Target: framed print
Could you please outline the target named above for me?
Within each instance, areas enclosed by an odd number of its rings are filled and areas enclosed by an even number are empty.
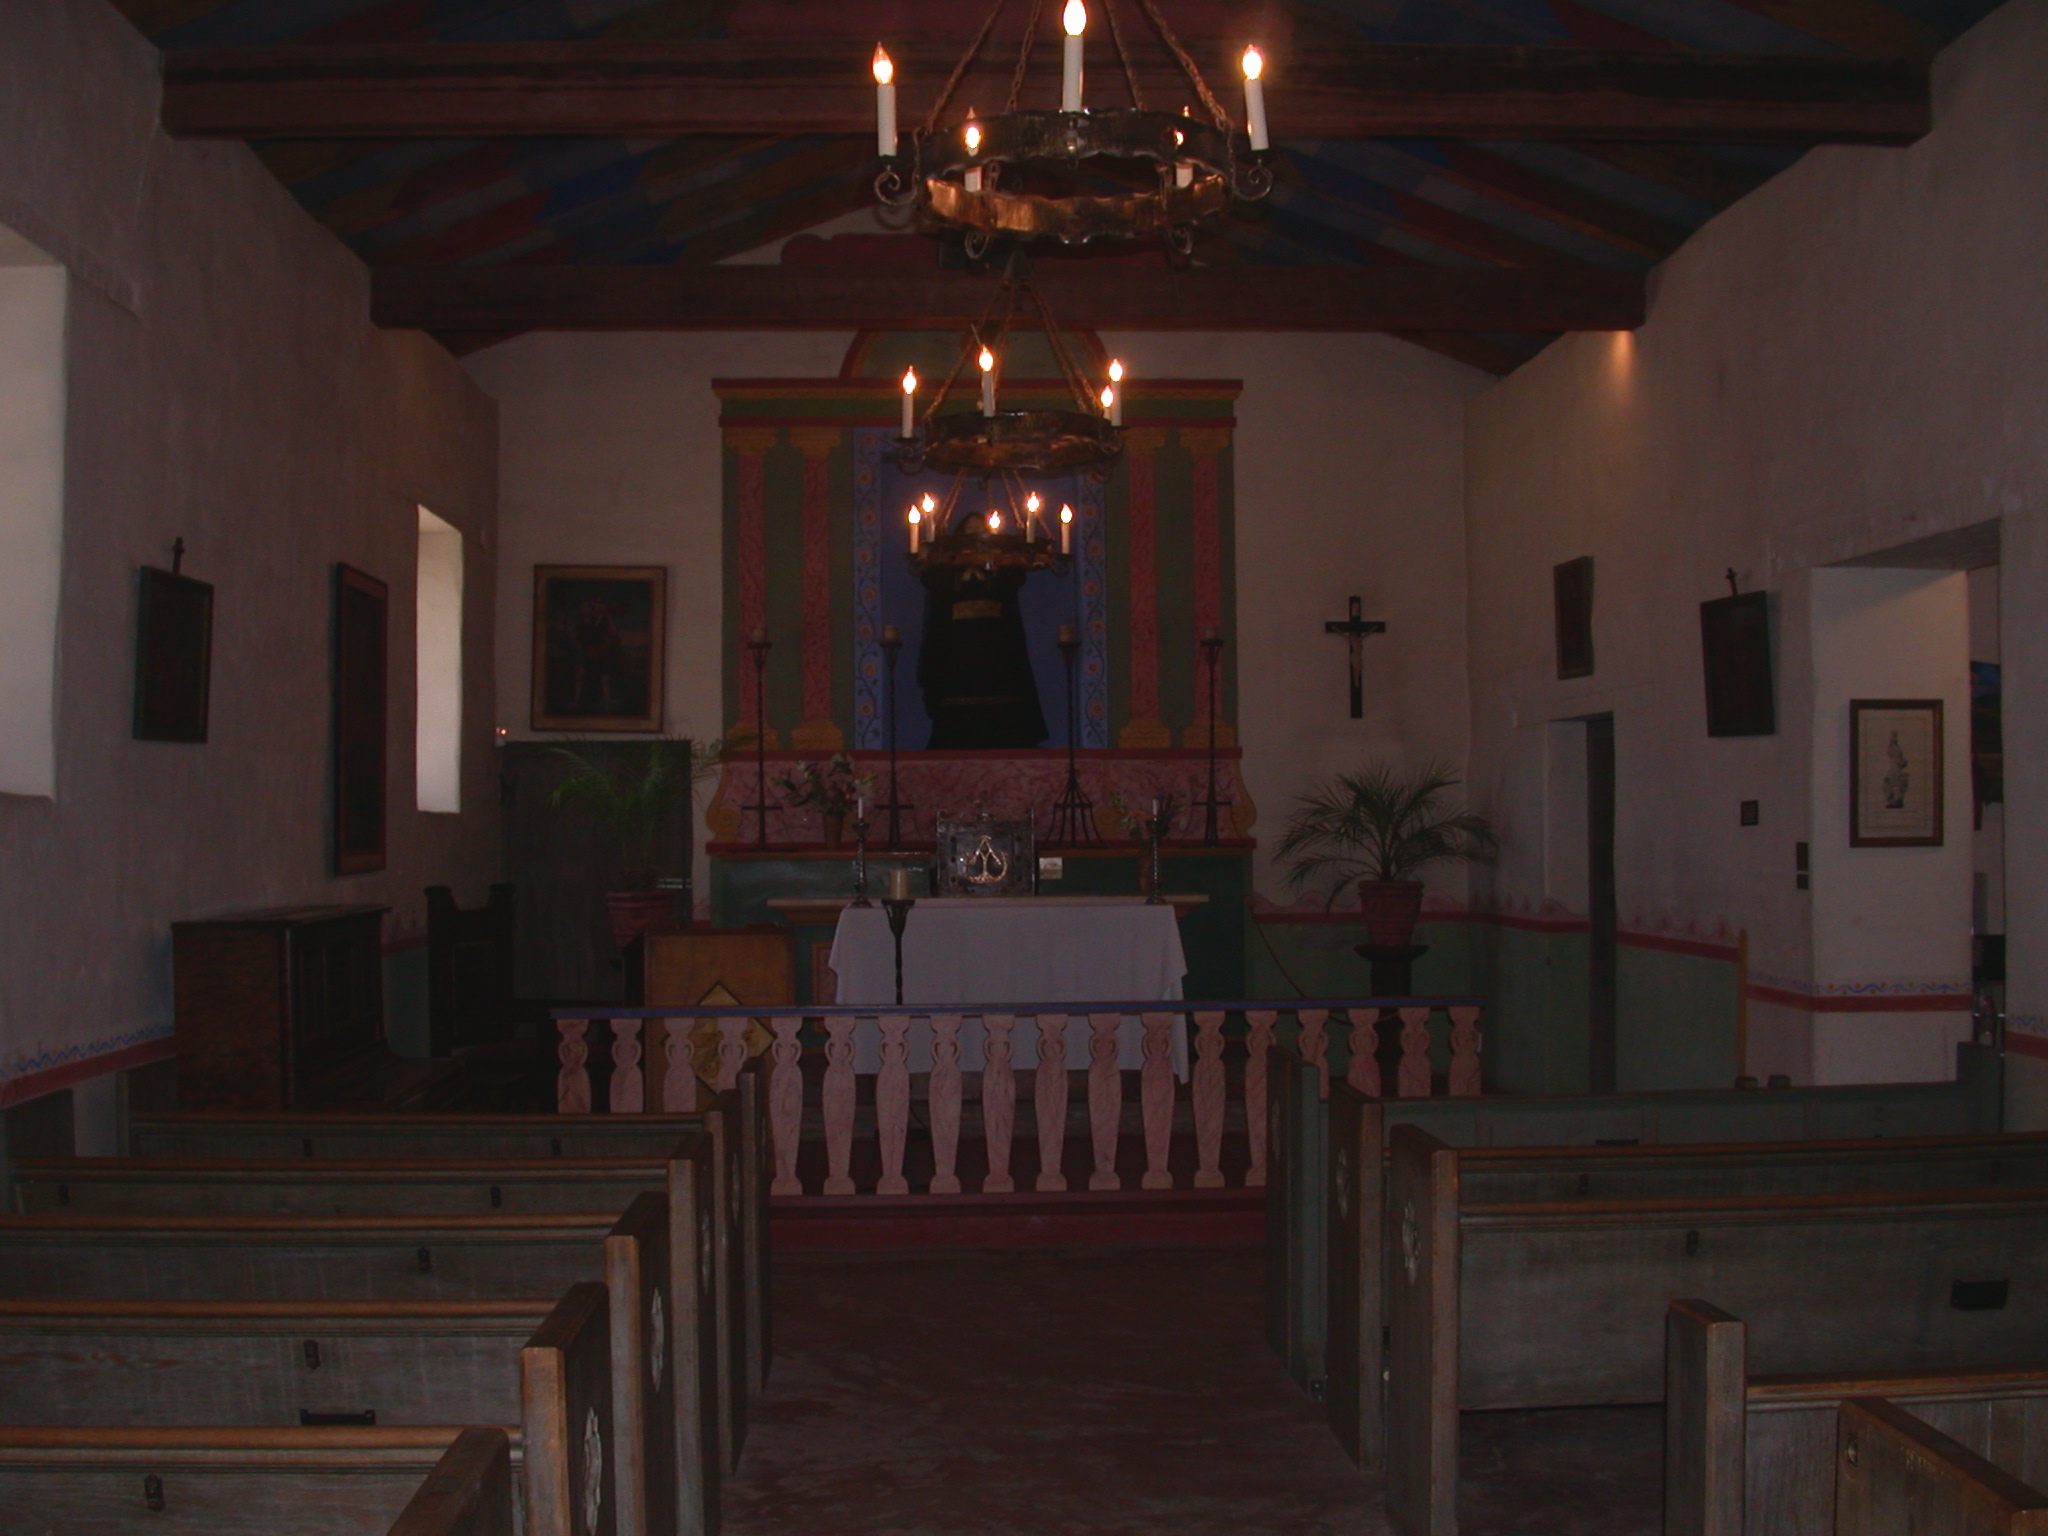
[[[209,583],[147,565],[139,571],[136,666],[132,730],[134,739],[205,744],[208,734],[213,586]]]
[[[1556,675],[1561,680],[1590,676],[1595,670],[1592,623],[1594,558],[1586,556],[1554,566],[1553,572]]]
[[[1769,593],[1753,591],[1702,602],[1700,611],[1709,737],[1761,736],[1775,734],[1774,690],[1770,638]]]
[[[1943,845],[1943,701],[1866,699],[1850,701],[1850,846],[1855,847],[1934,847]]]
[[[536,566],[535,575],[531,726],[536,731],[606,731],[656,733],[662,729],[666,570],[660,567]]]
[[[387,629],[388,601],[386,583],[344,564],[336,564],[334,598],[332,826],[336,874],[364,873],[384,869],[386,861]]]

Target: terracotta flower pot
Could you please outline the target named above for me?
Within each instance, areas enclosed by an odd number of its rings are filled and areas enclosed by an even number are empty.
[[[843,838],[845,818],[843,814],[821,813],[821,823],[823,843],[828,850],[840,848]]]
[[[1376,882],[1360,881],[1358,887],[1360,910],[1370,944],[1376,948],[1399,949],[1411,946],[1421,910],[1424,888],[1420,881]]]
[[[658,890],[610,892],[605,897],[615,944],[622,949],[636,936],[642,933],[665,930],[674,926],[676,899],[674,892]]]

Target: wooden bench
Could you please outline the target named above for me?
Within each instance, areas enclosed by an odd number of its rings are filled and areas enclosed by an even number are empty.
[[[1705,1300],[1672,1301],[1666,1318],[1665,1536],[1827,1536],[1833,1518],[1838,1408],[1852,1397],[1883,1397],[2032,1484],[2048,1479],[2048,1364],[1924,1372],[1862,1371],[1845,1374],[1748,1375],[1746,1327],[1742,1321]],[[1894,1341],[1876,1337],[1867,1341],[1867,1359],[1884,1359]]]
[[[1613,1200],[1985,1187],[2048,1188],[2048,1136],[1996,1136],[1662,1146],[1457,1148],[1453,1154],[1459,1198],[1464,1205]],[[1384,1292],[1394,1234],[1384,1218],[1383,1123],[1388,1105],[1333,1084],[1329,1103],[1327,1337],[1323,1360],[1332,1430],[1361,1467],[1377,1467],[1381,1452]]]
[[[2048,1190],[1921,1191],[1466,1206],[1459,1201],[1456,1150],[1408,1126],[1393,1132],[1389,1297],[1388,1482],[1390,1515],[1408,1536],[1448,1536],[1454,1529],[1459,1410],[1652,1402],[1662,1398],[1663,1310],[1668,1298],[1711,1289],[1751,1317],[1751,1346],[1774,1372],[1854,1369],[1870,1338],[1889,1338],[1900,1368],[1986,1366],[2048,1354],[2048,1311],[2033,1305],[1975,1311],[1943,1306],[1930,1277],[1971,1283],[1995,1275],[2023,1299],[2048,1293]]]
[[[444,1470],[452,1483],[489,1482],[491,1457],[472,1439],[463,1456],[486,1467],[442,1466],[466,1433],[461,1427],[345,1426],[301,1428],[202,1427],[88,1428],[39,1426],[0,1429],[0,1512],[34,1511],[33,1530],[111,1536],[147,1532],[154,1536],[216,1536],[286,1530],[297,1536],[373,1536],[386,1531],[432,1489],[428,1479]],[[609,1316],[605,1286],[587,1282],[571,1286],[517,1353],[525,1536],[626,1536],[613,1478],[638,1478],[645,1467],[617,1435],[613,1415]]]
[[[1957,1046],[1958,1077],[1954,1082],[1583,1095],[1492,1095],[1476,1098],[1383,1099],[1385,1130],[1411,1124],[1454,1146],[1573,1146],[1806,1141],[1997,1134],[2002,1128],[2002,1075],[1996,1051],[1968,1042]],[[1269,1053],[1266,1312],[1268,1338],[1302,1388],[1313,1391],[1325,1375],[1328,1178],[1328,1097],[1335,1074],[1317,1044],[1315,1061],[1283,1043]]]
[[[509,1439],[503,1429],[476,1427],[463,1430],[428,1475],[389,1530],[388,1536],[514,1536],[516,1528]]]
[[[2048,1531],[2048,1496],[1895,1404],[1882,1399],[1866,1398],[1845,1401],[1839,1412],[1834,1487],[1834,1531],[1840,1536],[2044,1536]]]

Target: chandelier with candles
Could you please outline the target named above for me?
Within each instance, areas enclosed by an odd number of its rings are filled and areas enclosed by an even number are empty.
[[[984,44],[1007,0],[997,1],[904,152],[898,129],[894,62],[879,44],[873,58],[881,165],[875,184],[878,197],[892,207],[917,207],[932,224],[962,232],[970,259],[979,259],[997,236],[1072,244],[1098,240],[1162,240],[1176,260],[1190,255],[1194,229],[1225,214],[1236,200],[1261,200],[1273,188],[1259,49],[1247,46],[1242,56],[1246,124],[1240,135],[1195,64],[1171,33],[1153,0],[1137,2],[1186,77],[1204,115],[1147,109],[1116,17],[1115,0],[1100,0],[1131,97],[1131,106],[1089,110],[1083,103],[1085,37],[1089,17],[1084,0],[1066,0],[1059,111],[1020,110],[1019,99],[1045,0],[1033,0],[1004,112],[984,117],[968,108],[960,120],[941,128],[958,83]]]

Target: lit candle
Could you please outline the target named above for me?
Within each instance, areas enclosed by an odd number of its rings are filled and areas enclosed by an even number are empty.
[[[998,510],[991,507],[986,516],[986,521],[989,532],[993,534],[1000,532],[1002,519]]]
[[[919,383],[914,367],[907,367],[901,381],[902,396],[900,437],[906,439],[913,437],[915,430],[915,398]]]
[[[919,508],[914,505],[907,512],[909,550],[913,555],[920,549],[922,517]]]
[[[1061,110],[1067,112],[1082,111],[1083,35],[1087,22],[1087,12],[1082,0],[1067,0],[1063,15],[1063,27],[1066,34],[1063,47],[1062,96]]]
[[[893,81],[893,62],[879,43],[873,56],[872,66],[877,92],[877,138],[879,155],[892,158],[897,153],[898,141],[896,91]]]
[[[1026,514],[1023,532],[1030,537],[1042,504],[1039,494],[1034,491],[1028,495],[1025,506]]]
[[[1241,64],[1245,80],[1245,100],[1250,148],[1255,152],[1268,150],[1269,139],[1262,80],[1263,58],[1256,46],[1248,46],[1242,57]]]
[[[1184,190],[1192,185],[1193,167],[1191,162],[1183,160],[1175,163],[1175,186]],[[1179,130],[1175,130],[1175,141],[1177,147],[1185,145],[1185,134]],[[1183,105],[1183,117],[1192,118],[1191,107]]]
[[[1070,505],[1063,505],[1060,511],[1061,537],[1061,554],[1066,555],[1071,554],[1071,540],[1074,512]]]
[[[996,413],[996,384],[995,377],[996,357],[990,349],[984,345],[979,354],[978,363],[981,374],[981,410],[984,417],[994,417]]]
[[[1116,390],[1113,385],[1105,385],[1100,395],[1100,400],[1105,416],[1115,425],[1119,415]]]
[[[1123,398],[1121,388],[1125,375],[1125,369],[1120,360],[1113,359],[1109,366],[1109,376],[1114,392],[1109,406],[1111,424],[1120,428],[1123,424]]]
[[[972,120],[972,109],[970,109],[970,119],[966,125],[963,134],[964,143],[969,154],[978,154],[983,138],[983,133],[977,122]],[[983,170],[979,165],[968,167],[964,174],[964,186],[967,191],[978,192],[983,191]]]

